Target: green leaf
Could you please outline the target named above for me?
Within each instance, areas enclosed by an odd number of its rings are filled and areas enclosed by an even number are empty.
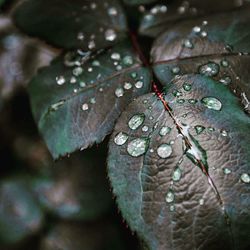
[[[248,3],[244,2],[245,1],[225,0],[218,1],[216,0],[203,1],[197,0],[186,1],[180,0],[176,0],[166,3],[168,4],[157,4],[149,10],[145,11],[144,15],[141,21],[139,30],[140,34],[155,37],[164,31],[168,28],[171,28],[177,23],[184,20],[193,19],[195,20],[196,17],[204,16],[214,14],[224,11],[224,12],[236,9],[236,8],[248,6]]]
[[[124,217],[132,228],[146,243],[151,250],[158,249],[180,249],[184,250],[195,249],[232,249],[243,250],[249,247],[248,239],[249,233],[249,203],[248,194],[250,190],[249,164],[250,156],[248,148],[250,137],[247,132],[250,128],[250,118],[243,111],[237,98],[229,91],[227,87],[207,77],[198,75],[186,75],[175,79],[169,86],[166,95],[161,102],[154,94],[145,95],[138,98],[123,112],[116,125],[110,141],[108,164],[110,180],[120,208]],[[164,110],[163,101],[168,104],[168,110]]]
[[[120,113],[130,102],[134,98],[148,92],[150,87],[151,77],[148,69],[144,68],[128,41],[107,50],[92,55],[88,53],[84,54],[80,51],[70,52],[54,61],[51,66],[42,69],[32,81],[29,87],[29,90],[34,117],[53,157],[57,158],[73,152],[81,148],[84,149],[93,144],[101,142],[107,134],[112,131],[114,124]]]
[[[127,26],[125,16],[121,7],[118,1],[112,0],[103,1],[99,0],[94,1],[88,0],[85,1],[79,0],[70,1],[66,0],[29,0],[23,2],[17,9],[14,14],[14,19],[17,26],[29,35],[36,36],[47,41],[53,45],[69,49],[76,48],[80,48],[84,50],[94,50],[107,47],[123,39],[126,35]]]
[[[249,71],[246,66],[250,64],[250,58],[249,54],[250,50],[250,33],[248,27],[250,21],[249,14],[249,9],[230,13],[211,16],[205,19],[207,23],[203,23],[204,18],[197,19],[181,23],[163,33],[160,37],[155,40],[151,53],[152,57],[154,71],[158,78],[165,86],[178,75],[197,73],[209,76],[214,79],[228,86],[238,97],[242,99],[243,104],[248,112],[250,111],[249,102],[250,98]]]
[[[38,203],[34,197],[31,190],[25,182],[24,177],[22,180],[17,178],[16,179],[12,178],[14,179],[2,180],[0,184],[0,201],[1,205],[0,212],[0,243],[15,243],[19,242],[36,233],[40,230],[43,224],[43,219],[44,215]]]

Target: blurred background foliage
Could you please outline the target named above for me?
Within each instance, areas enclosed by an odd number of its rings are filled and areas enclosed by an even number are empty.
[[[36,40],[19,33],[13,25],[9,17],[9,12],[14,1],[0,0],[1,13],[0,18],[0,174],[0,250],[7,250],[65,250],[113,250],[139,249],[139,243],[135,235],[131,233],[116,207],[110,188],[106,173],[106,166],[107,140],[102,143],[82,152],[78,152],[67,158],[57,162],[53,161],[44,143],[39,135],[32,117],[28,96],[26,90],[26,84],[39,67],[47,65],[60,51],[50,47]]]

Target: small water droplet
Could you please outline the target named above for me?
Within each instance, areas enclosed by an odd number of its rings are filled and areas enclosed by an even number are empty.
[[[186,39],[184,40],[182,46],[183,44],[183,47],[187,48],[192,49],[194,46],[191,40],[190,39]]]
[[[157,155],[158,153],[159,157],[164,158],[168,158],[172,153],[172,147],[168,144],[161,144],[157,149]]]
[[[145,119],[145,115],[143,114],[137,114],[132,117],[130,119],[128,123],[129,128],[133,130],[135,130],[142,125]]]
[[[230,174],[232,171],[230,169],[226,168],[223,169],[224,174]]]
[[[115,90],[115,94],[118,98],[123,96],[124,95],[124,91],[123,88],[119,87]]]
[[[79,32],[77,35],[77,39],[81,41],[83,41],[85,37],[84,36],[83,32]]]
[[[120,146],[126,143],[127,139],[128,139],[128,135],[126,133],[120,132],[114,137],[114,140],[115,144],[119,145]]]
[[[65,76],[57,76],[56,79],[57,84],[59,85],[63,85],[66,81],[64,77]]]
[[[199,26],[195,26],[194,28],[193,26],[193,30],[195,33],[199,33],[201,30],[201,28]]]
[[[179,99],[178,98],[177,103],[182,104],[186,101],[183,99]]]
[[[178,66],[174,66],[176,67],[173,67],[171,71],[172,71],[173,74],[178,75],[176,74],[180,73],[180,68]]]
[[[114,41],[115,40],[117,36],[115,31],[112,29],[107,29],[105,32],[105,39],[108,41]]]
[[[207,32],[206,31],[202,31],[200,35],[202,36],[200,37],[207,37]]]
[[[96,99],[94,97],[90,99],[90,102],[91,104],[95,104],[96,103]]]
[[[189,99],[188,101],[190,104],[194,104],[197,103],[197,100],[193,99]]]
[[[143,126],[142,129],[143,132],[147,132],[149,128],[148,126]]]
[[[131,76],[134,80],[137,76],[137,73],[136,72],[132,72],[131,75]]]
[[[128,66],[133,65],[133,60],[132,56],[127,55],[127,56],[124,57],[123,60],[124,65]]]
[[[94,49],[96,45],[94,41],[92,39],[90,42],[89,40],[88,47],[90,50]]]
[[[226,85],[230,84],[232,81],[231,77],[229,76],[225,76],[225,77],[219,80],[219,82],[220,82]]]
[[[112,7],[108,8],[108,15],[112,16],[116,16],[118,13],[117,9],[115,7]]]
[[[70,82],[72,84],[76,83],[77,81],[77,79],[75,77],[71,77]]]
[[[211,62],[209,63],[208,63],[199,67],[199,73],[203,75],[210,76],[210,77],[215,76],[218,74],[220,69],[218,64],[216,63]]]
[[[222,104],[217,98],[213,97],[204,97],[204,99],[203,97],[201,101],[207,108],[212,109],[218,111],[220,111],[222,107]]]
[[[170,212],[174,212],[175,210],[175,206],[173,204],[169,206],[169,208]]]
[[[82,110],[85,111],[87,111],[89,108],[88,104],[86,103],[85,102],[82,106]]]
[[[200,199],[199,201],[199,205],[204,205],[204,199]]]
[[[78,76],[82,74],[83,70],[81,67],[77,67],[75,68],[74,68],[72,72],[74,74],[72,75]]]
[[[225,137],[228,135],[227,131],[225,130],[221,130],[221,135]]]
[[[177,182],[178,181],[181,179],[181,170],[178,166],[174,171],[172,175],[172,180]]]
[[[111,59],[116,60],[120,60],[121,58],[120,54],[115,52],[111,54]]]
[[[165,199],[167,203],[170,203],[174,201],[174,192],[171,190],[169,190],[166,195]]]
[[[230,66],[229,65],[229,62],[225,59],[224,58],[221,62],[221,66],[226,67]]]
[[[148,139],[144,138],[136,138],[128,143],[127,150],[128,154],[134,157],[137,157],[143,155],[147,151],[148,145]]]
[[[170,127],[165,126],[161,128],[159,132],[160,136],[164,136],[170,133],[171,129]]]
[[[204,131],[205,127],[200,125],[196,125],[195,128],[196,133],[197,135],[200,134]]]
[[[246,183],[250,183],[250,178],[249,174],[245,173],[243,173],[240,178],[242,182]]]
[[[125,82],[124,85],[124,89],[128,90],[132,88],[132,84],[129,82]]]
[[[188,83],[184,83],[183,85],[183,89],[186,91],[190,91],[192,89],[192,85]]]
[[[143,82],[142,81],[138,81],[135,83],[135,87],[139,89],[143,87]]]
[[[173,90],[172,94],[176,97],[178,97],[182,96],[182,93],[181,92],[177,90]]]

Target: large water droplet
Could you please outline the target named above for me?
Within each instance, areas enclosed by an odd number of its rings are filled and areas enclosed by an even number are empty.
[[[181,178],[181,170],[178,166],[174,171],[172,175],[172,180],[175,181],[179,181]]]
[[[157,149],[157,154],[162,158],[168,158],[172,153],[172,147],[168,144],[161,144]]]
[[[138,138],[129,142],[127,147],[127,151],[131,156],[136,157],[143,155],[147,150],[148,146],[148,139],[144,138]]]
[[[250,183],[250,178],[249,174],[245,173],[243,173],[240,178],[242,182],[246,183]]]
[[[120,146],[126,143],[127,139],[128,139],[128,135],[125,133],[121,132],[117,134],[114,139],[115,144],[119,145]]]
[[[217,98],[213,97],[203,97],[201,101],[207,108],[215,110],[220,111],[222,107],[222,104]]]
[[[167,203],[170,203],[174,201],[174,192],[171,190],[169,190],[166,195],[165,199]]]
[[[130,119],[128,123],[129,128],[133,130],[135,130],[142,125],[145,119],[145,115],[143,114],[137,114],[132,117]]]
[[[218,74],[219,70],[220,69],[218,64],[211,62],[209,63],[208,63],[199,67],[199,73],[203,75],[210,76],[210,77],[215,76]]]

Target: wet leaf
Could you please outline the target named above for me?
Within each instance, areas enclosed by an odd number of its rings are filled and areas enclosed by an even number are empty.
[[[109,169],[109,176],[120,208],[124,217],[132,228],[147,244],[150,249],[205,249],[249,249],[249,212],[250,202],[248,198],[249,188],[249,163],[250,157],[248,148],[250,137],[247,132],[250,128],[250,118],[243,111],[238,99],[229,91],[227,87],[205,76],[197,75],[178,76],[169,86],[166,96],[159,100],[156,95],[150,94],[139,97],[123,112],[116,125],[110,141],[108,165]],[[134,131],[129,125],[129,121],[138,114],[145,117],[144,122]],[[117,143],[117,138],[121,138],[121,132],[128,137],[124,143]],[[164,109],[163,102],[168,106],[168,110]]]
[[[150,74],[148,70],[142,66],[140,61],[128,42],[116,46],[109,50],[101,51],[95,55],[83,54],[79,51],[67,53],[64,57],[59,58],[49,67],[42,69],[32,81],[29,88],[34,117],[43,136],[54,158],[65,155],[81,148],[84,149],[96,142],[97,143],[101,142],[107,134],[111,132],[115,121],[121,112],[132,99],[142,94],[147,93],[150,87]]]
[[[30,0],[24,2],[18,6],[14,14],[14,19],[17,26],[30,35],[38,37],[54,45],[65,48],[80,48],[84,50],[93,50],[107,47],[123,39],[126,35],[126,20],[122,9],[118,1],[112,0],[103,1],[99,0],[94,1],[88,0],[83,1],[79,0],[70,1],[66,0]]]
[[[222,84],[226,85],[241,99],[245,109],[249,112],[250,87],[249,82],[249,71],[247,66],[250,62],[249,51],[250,53],[250,35],[248,27],[250,21],[249,14],[249,9],[230,13],[211,16],[205,19],[203,18],[188,21],[178,24],[165,32],[154,42],[151,53],[154,66],[154,72],[163,84],[166,85],[177,75],[193,73],[197,73],[211,77]]]
[[[224,12],[228,11],[248,5],[247,1],[224,0],[220,1],[212,0],[202,0],[204,1],[196,0],[191,0],[187,1],[179,0],[169,2],[161,4],[161,2],[152,7],[145,12],[144,16],[141,21],[139,30],[141,34],[150,36],[155,37],[164,31],[168,28],[172,28],[176,24],[183,20],[188,19],[193,19],[200,16],[204,16],[214,14],[220,12]]]
[[[14,179],[2,180],[0,184],[0,243],[15,243],[19,242],[32,235],[36,233],[40,230],[43,223],[43,217],[44,215],[39,205],[25,181],[24,177],[21,181],[20,177],[19,179]]]

